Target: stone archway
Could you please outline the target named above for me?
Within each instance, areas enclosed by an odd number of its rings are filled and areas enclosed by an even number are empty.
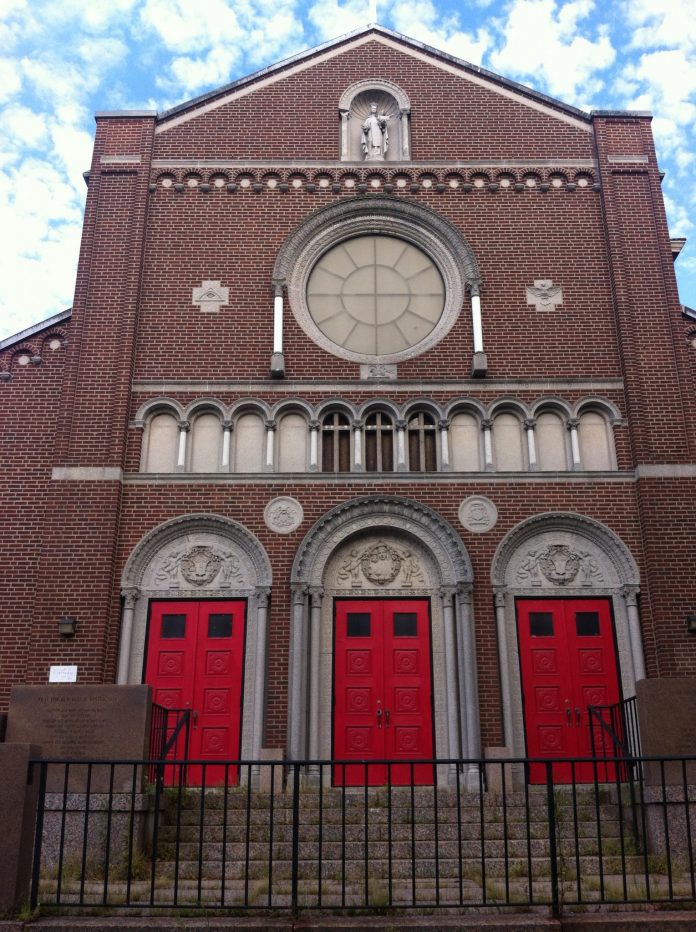
[[[493,558],[491,576],[495,597],[505,744],[512,756],[525,756],[525,746],[522,694],[515,608],[515,599],[521,597],[543,598],[584,596],[609,599],[612,605],[623,695],[634,696],[636,681],[646,676],[637,603],[640,579],[638,568],[632,555],[621,539],[606,526],[595,520],[578,514],[549,512],[526,519],[510,531],[500,543]]]
[[[471,595],[473,572],[468,554],[458,533],[432,509],[407,499],[387,496],[354,499],[335,508],[316,523],[300,545],[292,568],[293,606],[290,666],[289,751],[292,759],[331,757],[331,693],[333,650],[333,607],[335,598],[358,595],[363,598],[424,596],[431,599],[435,722],[437,757],[480,757],[478,700]],[[371,571],[377,547],[386,548],[391,572]]]
[[[247,630],[244,669],[245,694],[243,706],[241,752],[243,757],[258,758],[262,742],[267,632],[267,610],[272,581],[271,565],[263,546],[253,534],[235,521],[213,514],[192,514],[169,520],[147,533],[133,550],[126,563],[121,579],[123,604],[117,680],[119,684],[142,682],[149,604],[151,599],[247,599]]]

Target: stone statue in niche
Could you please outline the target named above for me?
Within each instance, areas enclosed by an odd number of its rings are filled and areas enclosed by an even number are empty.
[[[378,113],[377,103],[372,102],[370,106],[370,112],[362,126],[362,151],[366,161],[384,161],[389,146],[388,126],[389,116],[385,113]]]

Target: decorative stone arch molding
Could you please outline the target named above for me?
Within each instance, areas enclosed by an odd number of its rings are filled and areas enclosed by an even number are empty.
[[[466,290],[479,295],[480,273],[473,250],[456,227],[430,209],[403,199],[375,195],[374,197],[346,200],[321,208],[305,220],[285,241],[277,257],[272,277],[278,288],[286,285],[292,311],[301,328],[318,345],[330,353],[355,362],[370,363],[378,359],[382,363],[394,363],[420,355],[441,341],[451,329],[460,314]],[[310,314],[306,297],[307,280],[316,262],[330,249],[346,240],[362,235],[383,235],[403,240],[423,251],[436,266],[444,282],[445,292],[443,311],[437,323],[424,339],[406,349],[377,357],[344,349],[324,335]]]
[[[247,609],[244,681],[247,685],[243,708],[241,756],[258,759],[262,742],[267,634],[267,611],[272,582],[271,564],[263,547],[254,535],[236,521],[214,514],[192,514],[171,519],[148,532],[135,547],[125,564],[121,581],[123,601],[117,683],[141,683],[144,669],[146,633],[150,599],[182,599],[199,600],[207,598],[247,599]]]
[[[636,681],[645,678],[645,667],[637,602],[640,582],[639,570],[629,549],[613,531],[602,523],[580,514],[547,512],[526,519],[510,531],[500,543],[492,561],[491,576],[495,597],[505,743],[512,756],[525,756],[523,711],[515,605],[515,598],[572,596],[605,597],[612,601],[622,685],[624,696],[634,696]]]
[[[293,609],[290,656],[289,751],[292,759],[331,757],[333,646],[333,599],[340,596],[370,598],[390,596],[431,598],[436,751],[439,757],[480,757],[479,721],[474,632],[471,599],[473,572],[470,558],[458,533],[430,507],[404,498],[383,496],[358,498],[335,507],[314,525],[299,546],[292,568]],[[372,573],[370,559],[380,547],[392,570],[387,574]],[[473,771],[468,777],[472,784],[479,779]]]
[[[400,87],[392,82],[379,78],[362,80],[350,85],[341,96],[338,107],[340,116],[341,133],[340,140],[340,161],[363,161],[363,153],[361,147],[362,125],[369,113],[370,104],[374,102],[377,106],[378,112],[388,117],[388,129],[391,139],[384,161],[409,161],[411,157],[410,146],[410,116],[411,106],[409,97]]]

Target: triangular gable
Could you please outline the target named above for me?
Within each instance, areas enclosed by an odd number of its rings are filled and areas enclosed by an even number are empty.
[[[463,79],[580,129],[591,132],[591,117],[580,110],[444,52],[378,25],[370,25],[289,58],[169,110],[159,115],[155,133],[162,133],[302,71],[341,55],[370,41],[376,41]]]
[[[37,323],[32,325],[27,328],[0,341],[0,351],[4,350],[14,345],[30,339],[43,331],[69,320],[72,314],[72,308],[67,309]]]

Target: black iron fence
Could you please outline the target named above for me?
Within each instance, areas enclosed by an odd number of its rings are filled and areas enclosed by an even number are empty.
[[[629,792],[621,767],[636,763],[634,758],[614,758],[613,778],[608,780],[605,760],[441,760],[348,762],[344,761],[116,761],[106,762],[36,761],[31,765],[39,790],[31,906],[158,909],[345,910],[493,907],[560,912],[567,906],[695,902],[694,851],[696,792],[696,758],[641,758]],[[185,785],[195,773],[199,787]]]

